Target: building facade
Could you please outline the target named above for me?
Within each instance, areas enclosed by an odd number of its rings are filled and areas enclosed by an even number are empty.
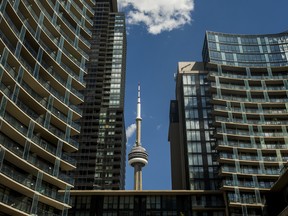
[[[66,215],[70,205],[70,190],[74,184],[74,179],[64,173],[75,168],[77,162],[67,154],[77,150],[80,144],[71,137],[80,133],[80,126],[74,122],[81,117],[82,111],[76,106],[84,101],[84,97],[78,92],[86,87],[83,78],[87,72],[85,66],[88,57],[87,53],[91,47],[89,41],[92,35],[89,30],[92,26],[91,18],[94,13],[92,9],[93,1],[65,1],[52,0],[48,1],[16,0],[1,0],[0,6],[0,93],[0,215]],[[62,194],[58,193],[59,190],[65,190]]]
[[[89,55],[90,59],[87,65],[88,73],[84,78],[86,82],[86,88],[83,92],[86,101],[80,107],[83,111],[83,117],[80,122],[81,126],[81,134],[78,138],[80,145],[79,151],[73,155],[77,161],[77,169],[75,175],[75,188],[83,190],[124,189],[125,185],[126,136],[125,132],[124,115],[125,72],[126,68],[126,38],[125,19],[124,14],[117,11],[117,0],[98,0],[94,8],[95,12],[93,20],[94,24],[92,30],[91,51]]]
[[[219,169],[217,173],[221,179],[220,189],[225,193],[226,204],[229,209],[229,215],[264,215],[266,202],[265,194],[269,192],[272,185],[278,178],[283,165],[287,160],[288,139],[287,128],[288,124],[287,105],[288,98],[287,94],[288,62],[288,33],[284,33],[268,35],[241,35],[207,32],[205,39],[203,50],[203,69],[206,74],[203,78],[203,83],[207,82],[209,87],[206,93],[210,95],[206,98],[211,106],[208,116],[212,120],[208,127],[213,130],[212,141],[212,149],[216,149],[217,157],[212,157],[212,163],[219,163]],[[184,167],[190,167],[189,158],[189,145],[190,129],[186,122],[182,121],[184,110],[179,104],[186,96],[182,96],[177,100],[178,106],[179,120],[179,130],[184,142],[175,142],[170,132],[171,146],[183,145],[185,158]],[[184,92],[185,78],[181,78],[182,87],[175,90]],[[198,139],[197,135],[192,135],[193,142]],[[198,110],[203,109],[198,99]],[[191,78],[190,89],[195,86]],[[202,160],[203,165],[206,157],[204,152]],[[172,166],[179,166],[174,159]],[[178,77],[183,77],[182,73],[178,73]],[[193,69],[188,73],[193,74]],[[193,111],[193,105],[189,110]],[[192,120],[197,118],[193,115]]]

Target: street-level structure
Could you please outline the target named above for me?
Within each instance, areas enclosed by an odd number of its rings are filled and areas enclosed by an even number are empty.
[[[103,191],[75,190],[70,194],[73,196],[72,203],[73,208],[69,212],[68,216],[87,215],[98,215],[109,216],[113,215],[118,216],[122,215],[135,216],[144,216],[148,215],[159,216],[166,216],[170,215],[174,216],[183,215],[194,215],[221,216],[225,216],[225,205],[223,201],[223,196],[222,192],[216,191],[205,191],[201,190],[197,191],[188,190],[172,191],[151,190],[135,191],[137,190],[127,191],[118,190],[110,191]]]

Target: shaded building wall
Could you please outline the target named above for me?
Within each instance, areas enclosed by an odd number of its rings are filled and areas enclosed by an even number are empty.
[[[215,141],[213,137],[213,131],[211,115],[211,106],[209,103],[210,97],[209,88],[209,84],[207,80],[207,72],[204,71],[203,64],[199,62],[180,62],[178,66],[178,72],[176,80],[176,96],[177,102],[171,102],[170,113],[173,112],[173,116],[177,116],[180,121],[175,124],[173,121],[175,118],[170,118],[170,126],[169,137],[171,145],[172,183],[182,181],[182,184],[172,189],[178,189],[182,187],[181,189],[200,190],[216,190],[219,186],[219,181],[217,176],[218,168],[218,164],[215,160],[215,156],[216,152],[213,148]],[[172,109],[176,110],[173,106],[177,105],[177,113],[174,113]],[[175,127],[176,131],[171,131],[172,127]]]
[[[97,2],[94,8],[95,12],[93,20],[92,37],[91,43],[92,45],[89,57],[90,59],[87,65],[88,73],[85,77],[86,84],[86,88],[83,92],[86,101],[80,107],[83,111],[83,117],[81,120],[81,134],[78,138],[80,145],[79,151],[74,156],[77,160],[77,170],[75,174],[76,181],[75,184],[75,189],[124,189],[125,185],[126,137],[125,131],[124,112],[125,78],[126,62],[126,37],[125,18],[124,14],[117,11],[117,1],[102,0]]]

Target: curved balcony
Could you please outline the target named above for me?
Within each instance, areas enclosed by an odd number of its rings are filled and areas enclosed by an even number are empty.
[[[9,195],[5,194],[2,192],[0,192],[0,203],[1,211],[2,211],[7,214],[12,215],[28,216],[31,215],[30,212],[31,207],[32,199],[23,200],[17,196],[12,196],[10,193]]]
[[[81,20],[81,16],[80,18],[75,15],[71,9],[67,10],[69,9],[67,8],[65,2],[61,1],[60,0],[60,4],[65,12],[66,12],[66,15],[72,17],[72,21],[73,19],[77,26],[78,24],[91,38],[92,36],[92,32],[83,24],[82,24]],[[52,2],[50,1],[52,0],[48,0],[48,1],[52,8],[54,8],[54,6]],[[80,17],[82,14],[83,13],[80,13]]]
[[[244,97],[239,97],[231,95],[230,96],[224,95],[223,96],[217,95],[213,95],[211,102],[214,104],[221,103],[221,100],[223,104],[225,101],[229,101],[233,103],[242,103],[240,102],[255,104],[259,103],[274,104],[283,104],[288,102],[288,98],[271,98],[267,99],[263,98],[251,98],[251,99]]]
[[[31,59],[32,57],[36,63],[36,59],[33,57],[37,56],[37,53],[34,53],[35,51],[31,48],[29,44],[24,42],[25,48],[27,49]],[[20,56],[19,59],[21,62],[25,67],[32,75],[33,71],[33,70],[29,64],[27,64],[25,60]],[[76,95],[76,97],[75,99],[75,96],[70,99],[74,100],[77,99],[78,97],[78,102],[77,100],[74,102],[78,103],[83,102],[82,99],[83,101],[83,96],[79,98],[80,93],[77,94],[77,95],[74,93],[77,91],[73,90],[73,94],[72,95]],[[63,80],[64,79],[59,80],[59,74],[58,77],[58,81],[62,81],[62,82],[59,83],[62,85],[63,85]],[[45,65],[44,61],[43,60],[43,65]],[[74,77],[73,72],[71,75]],[[64,88],[65,90],[65,86],[63,86],[63,90]],[[31,55],[29,52],[30,52],[32,52],[32,54]],[[9,39],[6,39],[6,43],[7,41]],[[4,34],[2,34],[3,36],[4,38]],[[46,45],[43,47],[47,47]],[[12,23],[11,26],[13,26]],[[9,44],[8,42],[7,44]],[[53,77],[52,75],[51,77]]]
[[[286,138],[287,136],[285,133],[281,132],[252,132],[254,133],[245,130],[241,130],[235,129],[236,130],[231,129],[227,129],[225,132],[221,130],[223,129],[217,128],[215,136],[218,137],[220,136],[220,139],[223,135],[223,134],[227,135],[229,137],[234,137],[234,138],[250,140],[251,137],[253,137],[256,139],[264,138],[263,139],[267,142],[268,140],[273,141],[284,140],[285,136]]]
[[[255,109],[248,108],[246,107],[243,109],[240,108],[242,107],[233,107],[229,109],[228,107],[224,106],[214,105],[214,107],[213,111],[221,111],[228,112],[230,111],[234,113],[238,113],[242,114],[244,111],[248,117],[250,115],[255,115],[259,116],[260,114],[267,115],[276,116],[280,115],[287,116],[288,111],[287,110],[285,107],[285,104],[282,105],[284,106],[274,108],[274,107],[267,109],[265,108],[260,110],[257,106]]]
[[[40,118],[39,115],[33,115],[33,112],[28,112],[32,115],[30,117],[36,118],[35,123],[38,123],[42,126],[40,127],[36,124],[35,127],[34,131],[41,131],[42,134],[49,137],[54,137],[51,139],[59,139],[59,138],[63,139],[64,147],[63,145],[64,150],[69,151],[78,149],[79,143],[75,141],[70,138],[67,141],[65,138],[65,134],[58,129],[51,125],[49,125],[45,126],[44,123],[43,118]],[[20,114],[21,113],[22,118],[22,122],[21,124],[17,124],[17,120],[9,114],[7,112],[4,114],[4,118],[8,121],[12,121],[14,125],[19,125],[19,128],[23,129],[25,128],[23,124],[25,123],[28,125],[30,121],[30,119],[31,118],[27,117],[27,114],[23,114],[23,111],[20,112],[14,109],[16,108],[12,106],[11,107],[12,101],[11,104],[9,102],[10,108],[10,113],[13,109],[16,113]],[[6,88],[2,91],[10,97],[12,96],[8,88]],[[23,135],[26,136],[27,131],[22,131]],[[1,83],[1,89],[2,89],[3,83]],[[20,104],[20,102],[17,103]]]
[[[5,180],[6,182],[10,182],[5,186],[9,186],[15,190],[22,193],[31,198],[32,198],[35,192],[36,180],[31,177],[30,175],[26,175],[22,174],[10,167],[4,164],[3,165],[1,171],[5,176],[2,176],[2,180]],[[41,194],[39,198],[39,200],[43,202],[61,210],[64,207],[68,207],[66,204],[67,200],[65,200],[63,195],[57,193],[57,190],[52,190],[54,189],[47,187],[49,186],[42,186],[39,188],[37,188],[37,192]]]
[[[89,58],[88,54],[79,47],[75,47],[74,45],[74,41],[60,28],[56,27],[51,23],[53,23],[53,19],[51,15],[47,12],[45,8],[41,8],[41,10],[46,16],[47,20],[51,21],[50,22],[49,27],[50,30],[45,26],[49,24],[45,22],[47,21],[45,20],[44,19],[44,24],[41,26],[40,27],[48,36],[49,34],[49,40],[53,41],[57,47],[58,39],[59,39],[61,35],[65,38],[69,45],[71,49],[69,49],[70,51],[70,53],[76,53],[80,52],[82,56],[83,56],[87,59],[89,59]],[[28,10],[33,15],[32,18],[33,19],[37,18],[38,20],[38,17],[33,9],[27,1],[28,0],[23,0],[23,2],[26,6]],[[28,22],[24,22],[24,24],[29,30],[34,36],[35,34],[35,32]],[[25,20],[25,18],[23,14],[18,10],[16,12],[22,20]],[[55,36],[49,31],[51,30],[55,31],[57,32],[57,36]]]
[[[239,197],[241,198],[235,197],[231,199],[229,196],[229,202],[228,200],[229,206],[229,207],[233,207],[240,208],[243,206],[246,206],[248,208],[252,207],[253,208],[261,208],[261,209],[265,207],[265,199],[263,199],[263,203],[258,203],[255,195],[254,195],[255,197]],[[240,214],[231,214],[231,216],[240,216]],[[259,214],[252,214],[255,216],[262,216]]]
[[[24,92],[20,91],[19,92],[19,98],[25,98],[25,101],[27,101],[29,97],[30,102],[31,101],[37,101],[42,110],[42,115],[45,112],[47,105],[41,96],[40,96],[29,87],[26,83],[22,82],[22,84],[20,90],[21,90],[23,86],[26,92],[27,91],[30,93],[28,94]],[[55,136],[56,135],[65,140],[66,141],[67,141],[65,138],[64,132],[51,125],[49,125],[45,126],[43,120],[39,119],[39,115],[34,115],[32,119],[33,119],[47,129]],[[1,89],[3,89],[3,92],[10,98],[12,98],[12,92],[3,84],[5,83],[1,83]],[[67,123],[63,121],[62,128],[65,132],[67,124]],[[25,105],[19,101],[18,100],[18,105],[23,107]],[[73,146],[78,148],[78,144],[75,145],[77,146]],[[75,133],[77,134],[80,132],[79,131]],[[59,121],[59,120],[57,117],[56,119]],[[27,108],[27,106],[24,107]],[[53,117],[52,120],[53,122]],[[75,142],[71,143],[72,144]]]
[[[273,186],[274,182],[272,181],[268,181],[264,182],[256,183],[252,181],[240,181],[242,180],[235,181],[228,179],[224,179],[222,182],[222,187],[229,187],[234,189],[236,187],[241,187],[239,188],[242,192],[243,191],[246,189],[250,190],[251,188],[253,192],[254,190],[255,192],[255,188],[259,188],[261,190],[268,190]]]
[[[52,165],[41,161],[31,154],[27,156],[27,159],[22,159],[23,153],[19,145],[18,145],[18,150],[16,146],[13,151],[7,148],[6,150],[5,159],[13,164],[16,160],[17,162],[17,167],[18,167],[36,176],[38,172],[43,172],[43,180],[44,180],[62,189],[65,189],[68,184],[71,188],[72,186],[73,188],[74,180],[72,177],[68,176],[61,172],[60,171],[58,175],[54,175]],[[13,145],[12,141],[6,145]],[[17,144],[14,143],[14,145],[17,145]]]
[[[94,27],[93,26],[93,22],[91,18],[87,15],[85,16],[81,14],[83,14],[83,10],[77,5],[78,4],[73,1],[75,0],[71,0],[71,2],[70,2],[73,7],[73,9],[74,7],[77,12],[78,10],[79,15],[85,18],[85,19],[89,25],[90,28]],[[94,12],[93,8],[92,11],[93,9],[93,14],[90,14],[91,17],[93,17]]]
[[[235,164],[235,161],[240,161],[238,162],[242,165],[252,165],[257,166],[259,163],[260,162],[267,166],[279,166],[279,163],[287,162],[285,160],[279,161],[277,157],[278,156],[271,157],[273,156],[262,156],[261,158],[255,155],[241,155],[241,154],[237,157],[231,153],[232,154],[221,152],[219,156],[218,162],[224,164]]]
[[[219,72],[215,71],[210,71],[208,75],[208,79],[212,81],[215,80],[216,75],[221,80],[227,80],[228,83],[229,79],[231,81],[244,83],[243,82],[244,79],[249,79],[250,83],[251,81],[258,82],[256,81],[260,82],[261,80],[265,80],[266,83],[275,83],[275,81],[278,82],[283,82],[284,79],[288,79],[288,73],[286,76],[285,74],[281,75],[280,74],[276,75],[269,76],[269,75],[258,76],[254,75],[249,77],[247,75],[243,75],[230,73],[223,73],[222,71],[221,75]]]
[[[288,121],[286,120],[270,120],[272,121],[266,120],[266,121],[247,119],[246,120],[239,118],[235,118],[229,119],[228,117],[216,116],[215,119],[215,125],[220,127],[221,123],[225,123],[227,127],[235,128],[236,127],[245,129],[249,130],[248,127],[250,125],[254,127],[255,129],[257,126],[261,126],[264,129],[281,129],[282,126],[288,126]]]
[[[266,86],[265,88],[262,86],[249,86],[249,87],[247,90],[247,87],[243,85],[244,86],[232,84],[225,84],[221,83],[218,85],[215,83],[211,83],[211,87],[214,88],[219,88],[222,90],[227,90],[227,92],[232,91],[246,92],[248,90],[251,94],[256,93],[263,93],[261,92],[266,91],[269,93],[278,93],[284,91],[285,93],[288,89],[283,85],[283,81],[282,84],[282,86]]]
[[[242,151],[245,152],[257,152],[257,149],[261,149],[263,151],[273,153],[271,152],[275,153],[275,150],[281,150],[281,152],[288,152],[288,146],[283,142],[284,143],[275,144],[267,143],[260,145],[262,144],[257,143],[253,144],[250,142],[232,141],[225,142],[221,140],[218,140],[217,143],[216,149],[218,150],[225,151],[229,148],[232,152],[232,149],[236,147]]]
[[[231,175],[236,173],[237,175],[244,176],[251,176],[255,175],[269,179],[276,179],[279,177],[280,171],[279,167],[275,169],[270,169],[266,168],[263,172],[261,169],[255,168],[241,168],[241,166],[238,170],[234,167],[230,166],[231,167],[225,166],[221,166],[220,171],[220,175]]]

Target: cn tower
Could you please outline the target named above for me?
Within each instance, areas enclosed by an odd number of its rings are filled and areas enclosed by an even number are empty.
[[[142,120],[141,115],[141,111],[140,90],[140,84],[138,84],[138,96],[137,107],[136,128],[136,140],[134,145],[131,151],[128,155],[128,161],[131,166],[134,167],[134,190],[142,190],[142,167],[144,167],[147,163],[148,165],[148,155],[146,151],[146,149],[141,146],[141,122]]]

